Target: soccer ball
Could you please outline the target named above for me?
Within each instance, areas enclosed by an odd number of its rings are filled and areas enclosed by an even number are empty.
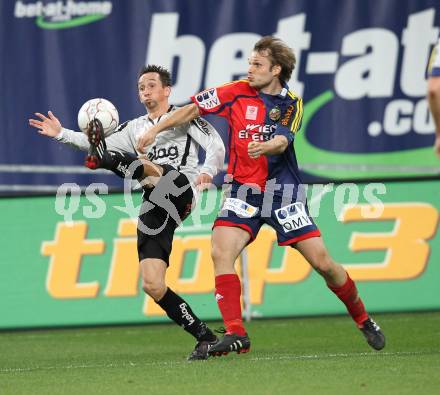
[[[115,130],[119,123],[119,116],[116,107],[108,100],[101,98],[95,98],[89,100],[83,104],[78,113],[78,125],[82,132],[86,132],[89,122],[95,118],[100,120],[102,124],[105,136],[110,135]]]

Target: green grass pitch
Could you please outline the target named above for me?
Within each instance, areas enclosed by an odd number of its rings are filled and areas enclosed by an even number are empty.
[[[363,337],[348,317],[332,317],[260,320],[251,321],[247,326],[252,342],[251,352],[243,355],[230,354],[226,357],[212,358],[207,361],[187,363],[186,356],[194,346],[192,338],[174,325],[155,325],[10,332],[0,332],[0,394],[107,394],[223,394],[440,394],[440,312],[427,313],[374,315],[387,337],[387,345],[383,351],[377,352],[369,348]]]

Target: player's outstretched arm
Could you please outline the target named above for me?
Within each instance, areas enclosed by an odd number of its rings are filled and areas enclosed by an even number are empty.
[[[29,119],[29,125],[38,129],[38,133],[53,138],[59,142],[87,152],[89,145],[87,137],[84,133],[79,133],[63,128],[58,118],[49,110],[48,117],[40,113],[34,113],[40,119]]]
[[[61,132],[62,126],[60,122],[56,116],[49,110],[48,117],[41,113],[34,113],[40,119],[29,119],[29,125],[38,129],[38,133],[47,136],[51,137],[55,137]]]
[[[147,131],[140,135],[137,146],[137,150],[142,153],[145,153],[145,148],[153,143],[158,133],[183,124],[191,121],[199,116],[199,108],[193,103],[192,103],[180,108],[175,111],[169,116],[160,122],[155,125]]]

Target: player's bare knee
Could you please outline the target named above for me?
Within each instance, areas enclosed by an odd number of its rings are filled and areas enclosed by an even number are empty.
[[[338,265],[333,262],[329,263],[331,264],[326,265],[319,270],[317,270],[325,280],[329,284],[336,286],[340,286],[345,283],[346,277],[345,271],[342,266]]]
[[[235,269],[234,270],[235,259],[231,255],[226,252],[219,249],[212,249],[211,257],[213,262],[215,275],[223,274],[228,273],[233,273]]]
[[[222,258],[222,253],[221,249],[218,245],[214,244],[213,243],[211,250],[211,257],[214,263],[220,261]]]
[[[326,250],[318,250],[320,251],[316,251],[308,257],[309,262],[313,267],[317,269],[324,270],[325,268],[329,263],[328,258],[328,254],[324,251]]]
[[[142,287],[145,293],[157,301],[161,299],[166,292],[166,285],[161,282],[150,281],[143,279],[142,283]]]
[[[335,264],[329,255],[325,252],[320,252],[313,257],[312,262],[310,262],[313,268],[320,274],[324,276],[331,276],[335,270]]]
[[[216,267],[224,267],[226,266],[232,268],[234,267],[235,259],[232,253],[226,249],[221,247],[214,244],[212,247],[211,252],[211,257],[215,268]]]

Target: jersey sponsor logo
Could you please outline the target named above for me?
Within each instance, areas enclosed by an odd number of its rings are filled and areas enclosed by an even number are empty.
[[[306,211],[304,204],[300,202],[297,202],[290,205],[281,208],[275,211],[276,218],[283,228],[286,233],[292,231],[300,229],[307,226],[312,225],[312,223]]]
[[[209,110],[213,109],[217,107],[221,104],[217,94],[217,91],[214,87],[213,89],[209,89],[200,93],[196,95],[196,99],[198,103],[199,106],[204,109]]]
[[[245,118],[248,120],[256,120],[257,118],[258,111],[258,107],[256,106],[247,106]]]
[[[227,210],[235,212],[239,217],[248,218],[255,216],[259,209],[251,205],[246,202],[236,198],[226,198],[226,199],[223,205],[222,210]]]
[[[261,124],[247,124],[246,127],[246,131],[251,132],[257,132],[263,134],[271,134],[275,131],[276,127],[276,125]]]
[[[252,139],[252,141],[261,142],[270,140],[274,135],[276,129],[276,125],[272,125],[262,124],[264,125],[256,124],[247,124],[245,130],[240,130],[238,133],[238,139]]]
[[[201,131],[208,135],[210,134],[210,131],[208,126],[208,122],[202,118],[199,117],[199,118],[194,119],[194,121],[198,127]]]
[[[151,150],[147,155],[147,159],[151,161],[167,158],[171,160],[178,158],[179,154],[177,146],[172,146],[160,148],[157,148],[157,146],[153,146]]]
[[[238,133],[238,138],[241,139],[250,139],[255,142],[260,142],[269,141],[272,137],[273,139],[273,134],[264,134],[256,132],[257,133],[249,133],[248,131],[244,130],[240,130]]]
[[[294,111],[294,105],[291,105],[287,108],[286,112],[283,117],[281,121],[281,124],[284,126],[288,126],[290,119]]]

